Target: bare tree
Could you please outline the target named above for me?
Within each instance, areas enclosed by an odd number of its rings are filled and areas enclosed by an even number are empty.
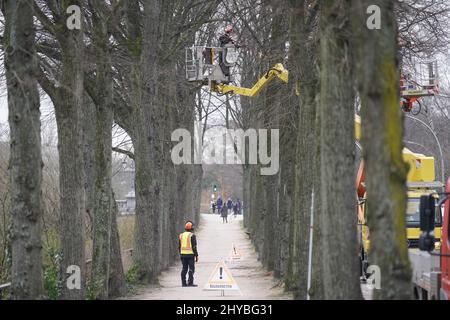
[[[295,56],[293,66],[297,74],[297,80],[296,89],[299,93],[299,113],[297,125],[297,139],[295,165],[294,205],[291,216],[290,243],[290,250],[287,282],[287,286],[294,290],[294,296],[299,299],[305,299],[307,294],[307,278],[309,231],[312,194],[316,179],[315,174],[317,167],[315,166],[316,148],[318,134],[316,116],[316,98],[319,88],[319,83],[317,59],[317,20],[319,9],[317,2],[303,1],[292,1],[292,16],[291,29],[292,46],[297,49],[292,52]]]
[[[139,268],[140,278],[146,282],[154,282],[161,269],[166,267],[176,256],[175,244],[177,227],[182,225],[181,221],[186,218],[198,218],[198,214],[193,212],[192,200],[198,201],[195,191],[189,188],[190,181],[199,181],[201,174],[196,167],[188,175],[195,172],[196,180],[189,180],[179,168],[175,169],[168,156],[171,145],[170,136],[171,130],[188,122],[193,129],[193,121],[195,92],[185,86],[179,85],[183,72],[183,45],[193,43],[195,31],[211,16],[219,1],[213,1],[205,3],[190,1],[143,1],[142,6],[139,1],[127,1],[119,24],[110,28],[121,50],[121,57],[116,61],[123,61],[117,64],[119,82],[121,86],[121,101],[125,102],[115,107],[115,120],[130,136],[133,143],[136,168],[136,235],[134,261]],[[189,205],[179,208],[175,206],[174,197]],[[202,10],[198,11],[201,4],[205,4]],[[177,222],[171,226],[169,221]],[[181,188],[177,193],[177,186]]]
[[[404,57],[406,59],[414,57],[430,57],[434,54],[440,52],[444,52],[447,48],[449,40],[448,29],[449,28],[450,8],[446,0],[400,0],[395,2],[394,10],[396,19],[398,26],[398,37],[405,50]]]
[[[407,167],[402,158],[402,117],[399,105],[399,93],[398,89],[399,77],[397,55],[397,28],[394,12],[394,2],[386,0],[367,1],[352,1],[354,43],[357,54],[356,66],[359,92],[362,104],[361,116],[363,130],[362,135],[363,155],[366,165],[367,211],[367,219],[371,234],[371,251],[372,263],[380,267],[382,283],[382,289],[377,292],[378,298],[389,299],[406,299],[410,297],[411,276],[406,241],[405,213],[406,199],[406,179]],[[377,5],[381,10],[381,19],[383,23],[381,30],[371,30],[366,27],[366,8],[370,5]]]
[[[349,190],[355,190],[355,172],[354,168],[355,158],[354,133],[354,93],[352,79],[353,71],[351,66],[350,41],[351,37],[350,18],[348,14],[350,7],[350,1],[346,0],[332,1],[324,1],[321,10],[320,41],[320,98],[319,103],[321,124],[320,135],[321,189],[314,192],[321,193],[321,207],[320,218],[322,237],[322,257],[323,271],[324,299],[362,299],[359,280],[358,259],[357,222],[355,218],[356,204],[353,197],[349,195]],[[340,187],[335,187],[337,181]]]
[[[2,1],[2,9],[4,13],[6,25],[4,42],[6,75],[8,90],[8,102],[11,146],[10,157],[12,229],[11,233],[12,255],[12,299],[38,299],[43,297],[43,288],[42,255],[41,248],[43,204],[42,199],[42,166],[40,108],[40,101],[36,77],[37,65],[35,41],[35,30],[33,20],[33,8],[28,1]]]
[[[48,58],[40,61],[41,68],[39,83],[52,100],[55,110],[58,132],[58,142],[60,177],[60,208],[61,228],[60,232],[62,253],[61,270],[65,278],[67,268],[73,264],[80,268],[82,283],[81,290],[71,290],[64,286],[63,297],[69,299],[79,299],[84,297],[85,291],[85,225],[84,218],[85,212],[84,173],[84,167],[82,147],[82,117],[84,105],[84,45],[83,30],[70,30],[66,24],[66,8],[71,4],[83,7],[84,2],[75,0],[65,3],[49,0],[37,2],[34,6],[38,20],[42,26],[42,37],[43,41],[38,48],[44,51]]]

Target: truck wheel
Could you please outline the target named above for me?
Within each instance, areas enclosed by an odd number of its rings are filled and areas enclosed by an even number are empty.
[[[414,300],[420,300],[419,291],[417,287],[418,286],[414,286],[413,291],[413,296]]]
[[[421,300],[428,300],[428,293],[425,289],[421,289]]]
[[[369,263],[366,257],[365,253],[364,248],[361,248],[360,253],[360,277],[362,280],[362,281],[366,282],[366,280],[372,275],[367,273],[367,269],[369,265]]]

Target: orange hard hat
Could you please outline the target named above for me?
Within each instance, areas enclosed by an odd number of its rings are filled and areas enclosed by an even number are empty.
[[[187,223],[186,221],[185,228],[187,230],[191,230],[193,227],[193,223],[189,221]]]
[[[225,27],[225,31],[226,33],[230,33],[233,32],[233,27],[230,25],[229,25]]]

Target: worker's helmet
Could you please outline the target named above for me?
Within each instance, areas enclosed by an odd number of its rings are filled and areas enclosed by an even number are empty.
[[[229,25],[225,27],[225,33],[229,33],[233,32],[233,27],[230,25]]]
[[[191,221],[187,221],[189,222],[186,222],[185,226],[185,230],[192,230],[193,228],[193,223]]]

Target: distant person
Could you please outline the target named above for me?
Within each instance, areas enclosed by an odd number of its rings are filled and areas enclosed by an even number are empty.
[[[233,211],[234,217],[236,217],[238,213],[238,204],[236,200],[233,204]]]
[[[216,206],[218,210],[218,214],[222,213],[221,212],[221,209],[223,205],[223,201],[221,197],[222,196],[219,196],[216,202]]]
[[[212,208],[213,215],[214,213],[215,215],[216,206],[215,202],[212,202],[212,206],[211,204]]]
[[[236,202],[237,206],[237,210],[238,214],[239,214],[243,213],[241,212],[242,208],[242,204],[239,198],[238,197]]]
[[[233,39],[231,33],[232,35],[233,30],[232,26],[226,26],[223,34],[219,36],[219,45],[220,47],[224,47],[228,45],[235,45],[235,43]],[[230,75],[230,68],[229,66],[225,65],[225,60],[223,51],[219,51],[219,65],[224,75],[227,77]]]
[[[228,213],[229,214],[231,214],[232,213],[233,203],[232,199],[229,197],[226,204],[227,205]]]
[[[194,287],[198,287],[194,282],[195,262],[198,262],[198,258],[197,245],[196,237],[194,233],[194,229],[192,221],[187,221],[185,225],[185,231],[179,235],[179,251],[182,264],[181,278],[182,286],[185,287],[189,286]],[[186,275],[188,273],[188,280],[186,283]]]
[[[226,206],[222,206],[221,211],[220,209],[220,214],[222,218],[223,223],[228,223],[227,216],[228,218],[228,210]]]

